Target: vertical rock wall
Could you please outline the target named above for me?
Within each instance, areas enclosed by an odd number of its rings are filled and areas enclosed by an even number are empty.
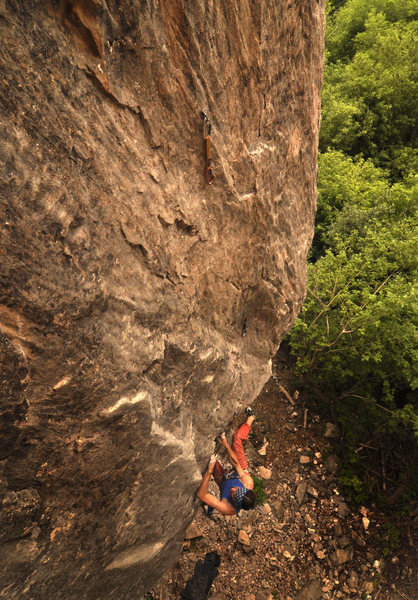
[[[305,289],[305,263],[313,232],[324,25],[323,0],[133,0],[121,3],[116,0],[0,0],[1,72],[0,117],[0,388],[0,586],[4,599],[136,600],[171,564],[179,550],[184,529],[194,510],[193,495],[217,432],[225,427],[235,409],[252,401],[270,373],[270,360],[301,307]],[[211,187],[205,183],[201,109],[205,109],[213,125],[212,139],[215,180]],[[247,336],[241,336],[243,314],[247,315]]]

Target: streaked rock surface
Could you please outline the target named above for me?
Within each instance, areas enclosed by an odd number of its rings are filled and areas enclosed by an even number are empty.
[[[323,0],[236,0],[232,2],[155,0],[121,3],[114,0],[71,0],[59,2],[0,0],[1,53],[0,190],[1,255],[0,268],[1,455],[0,460],[0,586],[6,599],[81,600],[135,600],[168,569],[181,549],[184,531],[193,514],[195,489],[218,432],[224,429],[236,409],[252,401],[270,374],[270,360],[301,307],[305,291],[305,261],[314,230],[316,160],[323,58]],[[205,109],[211,121],[215,183],[205,185],[201,109]],[[247,315],[247,334],[242,336],[242,315]]]

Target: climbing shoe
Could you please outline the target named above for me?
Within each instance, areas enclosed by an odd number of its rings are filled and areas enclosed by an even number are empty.
[[[254,414],[253,410],[249,407],[248,407],[246,408],[245,409],[245,413],[247,417],[251,416],[255,415]]]

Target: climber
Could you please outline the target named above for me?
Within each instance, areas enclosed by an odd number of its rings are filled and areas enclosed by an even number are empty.
[[[202,111],[203,121],[203,134],[205,145],[206,165],[205,172],[206,180],[208,185],[212,184],[215,178],[212,169],[212,162],[210,148],[210,138],[212,127],[212,125],[209,120],[204,111]]]
[[[225,447],[230,461],[234,469],[232,473],[226,476],[224,468],[214,454],[210,459],[207,471],[203,477],[196,496],[208,507],[208,515],[215,509],[226,515],[236,515],[240,509],[249,510],[255,506],[254,482],[248,471],[248,466],[243,447],[243,441],[247,439],[254,417],[252,408],[245,408],[247,419],[234,433],[232,447],[228,444],[224,432],[219,439],[220,443]],[[212,494],[208,493],[208,486],[212,474],[220,490],[220,500]]]

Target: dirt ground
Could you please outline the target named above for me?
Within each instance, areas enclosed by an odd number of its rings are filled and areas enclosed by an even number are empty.
[[[144,599],[151,600],[179,600],[188,580],[192,577],[197,562],[214,550],[220,555],[219,572],[212,585],[208,596],[208,600],[414,600],[418,600],[417,531],[410,526],[405,527],[403,544],[396,545],[385,539],[384,516],[377,513],[374,507],[354,507],[338,487],[337,477],[338,461],[332,450],[332,437],[324,437],[337,434],[308,398],[296,391],[296,381],[287,355],[283,351],[276,359],[272,376],[252,407],[257,416],[245,448],[251,472],[263,483],[265,498],[253,511],[240,511],[239,517],[227,517],[214,513],[210,519],[199,505],[181,555],[173,567]],[[238,533],[243,530],[248,534],[249,546],[238,542]],[[237,416],[236,423],[245,418],[243,413]],[[212,481],[210,491],[216,493],[216,486]]]

